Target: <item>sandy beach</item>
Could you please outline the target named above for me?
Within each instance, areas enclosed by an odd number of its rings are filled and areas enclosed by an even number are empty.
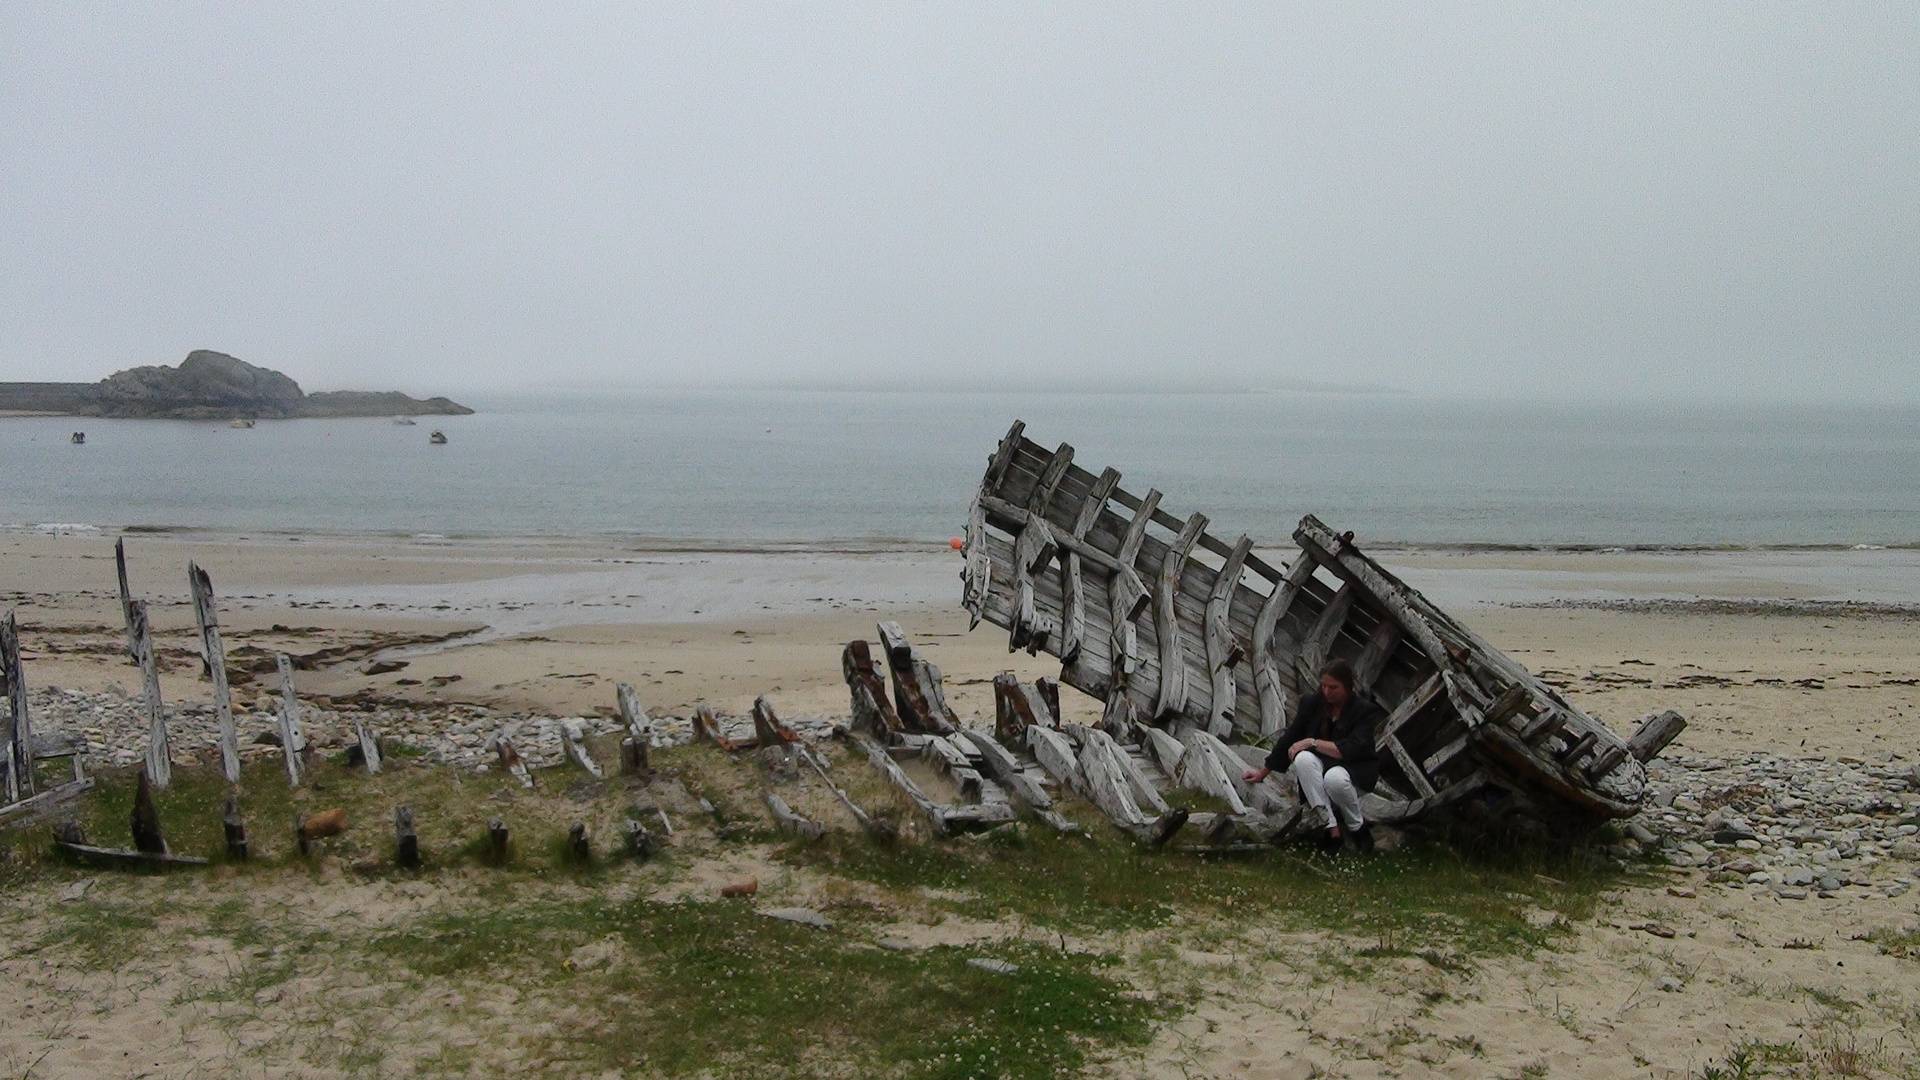
[[[1575,923],[1544,898],[1514,901],[1560,935],[1550,951],[1473,961],[1379,952],[1376,944],[1283,923],[1176,921],[1158,929],[1079,934],[1066,945],[1128,958],[1135,983],[1189,1002],[1146,1046],[1104,1060],[1094,1075],[1155,1077],[1461,1076],[1703,1076],[1742,1055],[1772,1053],[1781,1075],[1913,1075],[1920,972],[1905,941],[1916,931],[1915,846],[1895,830],[1832,890],[1820,885],[1829,855],[1796,856],[1791,828],[1767,838],[1765,847],[1692,857],[1679,847],[1663,869],[1625,878]],[[957,602],[959,557],[947,548],[903,545],[719,550],[600,542],[170,533],[127,535],[132,588],[154,601],[168,700],[190,706],[209,697],[194,654],[184,568],[195,560],[214,578],[229,651],[282,650],[313,659],[298,684],[318,706],[379,708],[430,725],[457,715],[606,718],[619,681],[633,682],[655,714],[686,715],[700,700],[738,717],[763,693],[787,715],[831,720],[847,711],[840,648],[896,618],[944,671],[951,701],[964,722],[991,724],[994,673],[1052,674],[1050,659],[1009,652],[998,629],[970,630]],[[1668,707],[1691,719],[1661,779],[1672,805],[1736,807],[1776,776],[1810,787],[1867,783],[1886,823],[1912,816],[1920,795],[1898,778],[1916,762],[1920,635],[1920,553],[1909,551],[1608,553],[1394,552],[1381,560],[1617,730]],[[110,535],[17,531],[0,535],[0,600],[17,610],[31,684],[110,695],[138,685],[121,643]],[[84,1075],[106,1049],[153,1046],[151,1076],[190,1072],[226,1052],[198,1037],[215,1014],[171,1011],[116,998],[105,977],[14,953],[4,1002],[18,1014],[75,992],[108,1003],[56,1030],[0,1034],[0,1057],[17,1070],[47,1052],[37,1075]],[[688,837],[678,877],[622,879],[619,889],[662,899],[704,895],[724,880],[754,873],[779,903],[831,909],[850,887],[761,850],[722,849]],[[256,901],[317,925],[345,906],[377,924],[472,897],[474,882],[355,881],[329,869],[311,894],[275,886]],[[1052,932],[1016,919],[935,917],[889,893],[880,934],[918,950],[1047,939]],[[21,935],[45,928],[52,884],[23,891],[12,914]],[[1845,806],[1806,830],[1805,851],[1847,851]],[[183,987],[225,947],[205,959],[151,963],[154,987]],[[314,1023],[325,981],[309,985],[304,1013],[275,998],[260,1009],[279,1023]],[[270,1075],[344,1075],[352,1070],[304,1058]],[[407,1039],[442,1040],[452,1028],[409,1013]],[[1651,806],[1645,820],[1659,832],[1698,828],[1692,823]],[[481,745],[464,723],[443,745],[453,755]],[[100,896],[136,896],[142,883],[101,880]],[[236,684],[242,708],[274,689],[261,681]],[[1805,866],[1819,896],[1780,885]],[[1096,716],[1097,703],[1069,692],[1069,715]],[[510,1055],[472,1066],[472,1076],[526,1060]],[[1390,958],[1334,962],[1332,954]]]

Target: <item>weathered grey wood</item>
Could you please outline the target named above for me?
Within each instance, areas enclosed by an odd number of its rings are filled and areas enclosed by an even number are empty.
[[[1188,556],[1207,524],[1207,516],[1196,512],[1188,520],[1165,554],[1156,578],[1154,604],[1156,633],[1159,649],[1159,684],[1155,707],[1156,719],[1184,714],[1189,704],[1188,666],[1185,646],[1175,603],[1175,597]]]
[[[1043,787],[1029,776],[1005,746],[988,734],[964,728],[960,735],[972,743],[984,761],[989,775],[1012,794],[1015,799],[1057,831],[1064,833],[1080,832],[1080,828],[1055,810],[1053,800]]]
[[[187,865],[202,866],[210,864],[207,858],[166,853],[152,853],[129,849],[113,849],[72,842],[56,838],[56,847],[71,854],[95,860],[136,864]]]
[[[1162,729],[1146,725],[1135,725],[1142,744],[1170,784],[1177,784],[1180,776],[1181,763],[1187,749],[1179,741]]]
[[[1024,732],[1028,726],[1052,726],[1057,719],[1049,714],[1045,704],[1035,689],[1022,683],[1012,671],[997,674],[994,679],[996,718],[995,733],[997,737],[1019,745],[1025,743]]]
[[[843,674],[850,691],[852,729],[871,735],[885,743],[891,743],[903,730],[903,725],[887,694],[884,679],[874,664],[868,643],[862,639],[850,642],[843,652]]]
[[[1570,766],[1576,764],[1583,755],[1592,749],[1596,742],[1598,737],[1596,733],[1588,730],[1558,755],[1559,760],[1562,764]]]
[[[1215,752],[1214,746],[1218,741],[1203,729],[1190,726],[1179,739],[1186,749],[1181,759],[1176,783],[1223,800],[1228,804],[1230,812],[1237,817],[1253,812],[1235,781],[1241,768],[1238,762],[1222,757]]]
[[[1386,749],[1421,797],[1427,797],[1435,794],[1435,789],[1399,738],[1389,735],[1378,741],[1378,746]]]
[[[1111,694],[1124,694],[1140,667],[1140,662],[1135,621],[1141,614],[1148,600],[1147,590],[1136,568],[1140,550],[1153,513],[1162,497],[1158,489],[1149,489],[1129,525],[1114,556],[1114,570],[1109,585],[1109,610],[1111,630],[1112,686]]]
[[[1486,721],[1492,723],[1501,723],[1524,715],[1522,711],[1531,703],[1531,695],[1525,684],[1515,683],[1506,688],[1485,711]]]
[[[1027,747],[1042,767],[1070,790],[1085,793],[1086,783],[1073,746],[1063,735],[1050,729],[1036,726],[1026,729]]]
[[[1000,484],[1019,444],[1024,430],[1024,422],[1016,421],[999,444],[989,463],[983,483],[970,511],[965,545],[966,573],[964,602],[970,613],[970,630],[978,626],[991,585],[991,562],[986,543],[984,497]]]
[[[489,852],[492,860],[495,864],[503,863],[507,858],[510,835],[510,830],[501,819],[490,819],[487,824]]]
[[[1624,761],[1629,754],[1628,749],[1622,745],[1615,744],[1603,748],[1585,768],[1589,777],[1596,780],[1604,776]]]
[[[1467,748],[1471,740],[1471,732],[1464,733],[1443,746],[1421,763],[1424,771],[1428,776],[1435,774]]]
[[[1153,818],[1142,810],[1132,797],[1127,781],[1110,758],[1091,742],[1082,745],[1077,759],[1083,779],[1082,794],[1120,827],[1130,832],[1152,823]]]
[[[1032,654],[1044,649],[1057,628],[1050,620],[1040,618],[1035,612],[1033,576],[1041,572],[1060,549],[1055,530],[1046,519],[1047,508],[1058,485],[1072,462],[1073,448],[1064,442],[1054,453],[1031,493],[1026,508],[1028,518],[1015,539],[1013,563],[1014,587],[1018,600],[1018,613],[1010,633],[1009,651],[1025,647]]]
[[[1396,736],[1399,730],[1424,708],[1433,701],[1443,688],[1444,682],[1440,674],[1436,672],[1417,689],[1401,701],[1392,711],[1376,735],[1376,745],[1383,745],[1386,739]]]
[[[647,861],[661,850],[661,842],[638,819],[630,818],[625,822],[626,834],[626,846],[629,855],[639,861]]]
[[[1414,609],[1400,591],[1372,561],[1351,548],[1350,543],[1310,516],[1303,520],[1294,535],[1303,548],[1312,548],[1316,557],[1344,579],[1359,583],[1374,601],[1388,612],[1436,667],[1445,670],[1451,667],[1451,654],[1424,615]]]
[[[143,690],[143,703],[148,722],[148,734],[144,763],[146,773],[156,787],[165,788],[170,786],[171,774],[170,742],[153,646],[147,606],[144,600],[132,599],[127,604],[130,627],[130,648],[141,673]]]
[[[616,698],[618,711],[627,732],[621,743],[622,771],[631,777],[643,777],[651,775],[650,755],[652,721],[631,684],[621,682],[616,684]]]
[[[1402,636],[1396,624],[1390,619],[1383,618],[1370,635],[1366,646],[1354,662],[1356,689],[1364,695],[1371,696],[1376,683],[1401,640]]]
[[[1169,809],[1158,790],[1153,786],[1130,756],[1104,731],[1079,725],[1071,725],[1064,729],[1068,735],[1081,743],[1083,758],[1090,750],[1108,761],[1113,773],[1121,779],[1131,799],[1143,814],[1164,815]]]
[[[223,803],[222,824],[228,858],[238,861],[245,861],[249,858],[250,852],[244,821],[239,810],[237,799],[228,797]]]
[[[573,719],[564,719],[560,723],[561,744],[566,757],[578,765],[596,779],[604,779],[604,773],[584,744],[584,732],[580,723]]]
[[[503,731],[494,739],[496,753],[503,768],[522,784],[523,788],[532,788],[534,784],[533,777],[522,759],[508,734]]]
[[[819,840],[825,833],[825,826],[794,813],[781,797],[770,791],[762,792],[763,800],[771,811],[779,828],[788,833],[806,840]]]
[[[1262,606],[1252,629],[1252,667],[1261,710],[1259,737],[1268,739],[1284,730],[1288,721],[1287,694],[1281,678],[1279,661],[1274,646],[1274,636],[1280,621],[1287,613],[1307,581],[1311,578],[1316,564],[1304,551],[1282,578]]]
[[[590,863],[592,858],[591,839],[591,830],[585,822],[577,822],[570,827],[567,842],[567,851],[569,858],[578,863]]]
[[[1356,591],[1350,583],[1343,583],[1327,606],[1316,620],[1302,644],[1298,659],[1298,671],[1303,684],[1317,688],[1318,681],[1331,653],[1332,646],[1347,618],[1355,599]]]
[[[365,768],[369,775],[378,775],[382,769],[383,763],[378,736],[363,723],[356,718],[355,723],[356,740],[360,753],[361,763]]]
[[[1237,704],[1237,687],[1234,668],[1243,659],[1243,648],[1235,638],[1229,624],[1229,613],[1253,540],[1243,533],[1236,541],[1217,577],[1205,610],[1205,651],[1211,679],[1211,693],[1208,729],[1217,736],[1224,737],[1231,733]]]
[[[929,798],[911,779],[880,744],[860,733],[850,733],[849,738],[867,757],[870,763],[928,819],[936,835],[944,836],[948,834],[953,823],[952,809]]]
[[[152,799],[151,786],[148,778],[143,771],[138,779],[132,811],[130,817],[130,824],[134,848],[143,853],[163,856],[168,850],[157,811]]]
[[[33,749],[34,738],[30,721],[29,702],[21,657],[15,611],[10,609],[0,624],[0,678],[8,706],[8,719],[4,734],[4,746],[0,746],[0,773],[4,773],[5,802],[12,804],[35,795],[36,780]]]
[[[94,780],[84,776],[79,779],[66,783],[12,803],[0,808],[0,821],[9,821],[14,818],[29,819],[63,804],[94,788]]]
[[[280,680],[281,697],[278,713],[283,758],[290,785],[296,787],[300,785],[304,768],[306,741],[299,718],[299,702],[293,682],[293,670],[291,658],[286,653],[276,653],[276,663]]]
[[[1063,640],[1059,655],[1063,666],[1073,664],[1078,658],[1085,642],[1086,626],[1086,599],[1083,572],[1084,555],[1069,547],[1062,558],[1063,587]],[[1083,502],[1070,534],[1073,540],[1082,541],[1099,518],[1120,478],[1118,470],[1107,467],[1096,481],[1092,490]]]
[[[232,712],[231,696],[213,589],[209,574],[195,562],[190,562],[188,570],[190,592],[200,639],[204,669],[211,683],[223,773],[229,783],[239,783],[240,763],[238,737]]]
[[[1566,724],[1566,714],[1557,709],[1544,710],[1523,728],[1520,734],[1521,741],[1527,744],[1537,746],[1542,745],[1563,731]]]
[[[1642,722],[1627,741],[1627,747],[1634,757],[1644,763],[1656,756],[1682,732],[1687,725],[1687,720],[1675,710],[1667,710]]]
[[[791,746],[799,741],[799,736],[781,722],[770,701],[763,695],[757,697],[752,707],[752,716],[754,721],[757,741],[760,747]]]
[[[405,869],[417,869],[421,863],[418,839],[411,807],[403,804],[395,810],[395,825],[396,843],[395,854],[396,864]]]
[[[884,818],[868,814],[840,787],[829,776],[825,762],[810,748],[803,744],[798,746],[799,755],[814,771],[828,788],[848,810],[867,833],[884,842],[891,842],[897,838],[897,832],[891,822]]]
[[[702,701],[696,704],[695,713],[692,719],[693,741],[709,743],[729,752],[755,748],[756,740],[737,740],[727,737],[723,732],[716,712],[709,703]]]
[[[895,707],[898,716],[905,729],[938,734],[950,734],[958,727],[958,718],[945,703],[939,668],[923,659],[896,622],[885,622],[878,625],[888,663],[894,677]]]

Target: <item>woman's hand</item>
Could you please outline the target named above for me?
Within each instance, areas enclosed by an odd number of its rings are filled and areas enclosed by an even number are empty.
[[[1316,740],[1312,739],[1301,739],[1289,747],[1288,752],[1288,758],[1291,760],[1303,751],[1315,748]]]
[[[1263,767],[1243,771],[1243,781],[1250,784],[1260,782],[1270,775],[1271,770]]]

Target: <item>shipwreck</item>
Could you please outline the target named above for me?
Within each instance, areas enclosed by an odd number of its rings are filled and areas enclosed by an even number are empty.
[[[919,755],[959,780],[962,803],[938,805],[917,790],[907,792],[941,830],[1009,820],[1017,802],[1064,827],[1042,780],[1084,797],[1122,828],[1156,845],[1188,829],[1204,848],[1274,842],[1297,832],[1303,819],[1297,794],[1281,775],[1248,785],[1241,772],[1259,762],[1327,661],[1351,661],[1359,685],[1387,714],[1376,733],[1382,778],[1362,806],[1373,822],[1402,823],[1446,809],[1531,834],[1565,832],[1637,813],[1647,785],[1645,767],[1686,725],[1674,711],[1648,718],[1626,739],[1583,711],[1363,553],[1352,538],[1307,515],[1292,534],[1298,549],[1291,561],[1268,562],[1244,534],[1229,543],[1210,533],[1204,513],[1178,518],[1162,507],[1162,493],[1129,494],[1112,468],[1096,474],[1075,464],[1073,447],[1036,445],[1016,422],[992,455],[972,505],[964,543],[963,601],[973,618],[1008,630],[1010,648],[1059,657],[1060,676],[1029,686],[1006,674],[996,680],[996,733],[961,731],[941,697],[940,675],[891,624],[882,627],[882,650],[895,682],[892,702],[866,642],[850,644],[845,662],[856,728],[873,759]],[[1058,683],[1104,702],[1097,724],[1064,723]],[[1169,805],[1166,794],[1182,787],[1213,797],[1221,811],[1194,814]]]

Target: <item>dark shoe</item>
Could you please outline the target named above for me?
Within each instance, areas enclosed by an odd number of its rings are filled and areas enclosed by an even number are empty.
[[[1369,853],[1374,850],[1375,844],[1370,823],[1362,825],[1359,829],[1350,831],[1348,834],[1356,850],[1363,853]]]
[[[1329,832],[1322,835],[1318,843],[1319,849],[1323,854],[1330,856],[1340,855],[1344,850],[1344,842],[1342,838]]]

